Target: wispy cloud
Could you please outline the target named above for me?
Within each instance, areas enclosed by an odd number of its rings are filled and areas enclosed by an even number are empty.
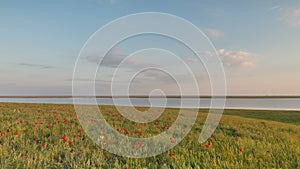
[[[267,9],[267,12],[275,11],[279,11],[282,10],[282,7],[278,5],[274,5],[276,6],[273,6]]]
[[[22,62],[24,63],[19,63],[20,66],[24,66],[33,68],[42,69],[51,69],[55,67],[52,66],[40,64],[30,63],[26,63]]]
[[[255,66],[253,59],[255,59],[255,57],[259,55],[252,53],[244,51],[227,51],[224,49],[220,49],[217,51],[223,62],[226,66],[233,67],[239,67],[250,68],[254,68]]]
[[[115,68],[124,60],[123,64],[124,67],[130,69],[135,69],[143,67],[147,67],[156,66],[156,65],[148,63],[145,62],[136,58],[131,58],[125,59],[129,55],[124,53],[118,48],[112,48],[108,54],[104,57],[94,56],[89,56],[81,58],[84,59],[92,63],[101,64],[100,66]]]
[[[232,50],[219,49],[217,52],[223,63],[226,67],[237,68],[237,67],[244,68],[252,68],[256,67],[254,61],[259,55],[257,54],[245,51],[241,51],[237,50],[236,51]],[[199,51],[197,53],[203,56],[211,57],[214,55],[213,52],[207,51]]]
[[[97,0],[98,3],[104,3],[108,2],[108,3],[113,5],[117,3],[119,0]]]
[[[190,57],[186,58],[183,60],[188,63],[195,63],[199,61],[199,59]]]
[[[208,37],[213,38],[219,38],[223,36],[224,34],[221,30],[209,28],[205,28],[207,29],[204,29],[204,31],[207,35]]]
[[[296,8],[290,9],[285,9],[281,10],[282,12],[281,16],[278,18],[278,20],[291,26],[298,27],[300,26],[300,7]]]

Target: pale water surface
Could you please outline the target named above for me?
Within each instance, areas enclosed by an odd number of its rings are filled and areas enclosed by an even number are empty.
[[[300,98],[227,98],[225,108],[236,109],[255,109],[278,110],[300,110]],[[115,104],[122,106],[131,106],[131,104],[135,106],[148,106],[161,107],[165,105],[168,107],[176,108],[180,107],[189,108],[209,108],[211,104],[211,99],[205,98],[198,99],[194,98],[183,98],[184,105],[181,105],[181,98],[170,98],[166,99],[160,98],[151,98],[151,101],[147,98],[131,98],[130,102],[124,98],[115,99]],[[30,103],[40,103],[63,104],[73,104],[73,98],[0,98],[0,102]],[[101,105],[114,105],[114,101],[110,98],[97,98],[97,103]],[[91,98],[80,98],[78,101],[83,104],[87,104],[91,103]],[[195,105],[195,99],[200,103]]]

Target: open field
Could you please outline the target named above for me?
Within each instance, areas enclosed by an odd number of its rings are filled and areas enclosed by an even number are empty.
[[[37,104],[0,103],[0,131],[1,135],[0,140],[0,164],[1,168],[296,168],[300,168],[300,112],[292,111],[267,111],[245,110],[226,110],[218,127],[211,139],[202,144],[198,144],[198,139],[207,114],[207,110],[200,110],[198,115],[197,122],[185,139],[173,149],[157,156],[141,159],[137,159],[121,157],[110,153],[103,150],[90,140],[81,128],[72,105]],[[177,117],[178,109],[166,109],[163,115],[153,122],[145,124],[138,124],[127,120],[118,113],[114,107],[110,106],[101,106],[101,111],[109,123],[120,132],[131,137],[149,137],[160,133],[168,129],[168,128]],[[114,144],[105,141],[105,135],[101,139],[107,144]]]

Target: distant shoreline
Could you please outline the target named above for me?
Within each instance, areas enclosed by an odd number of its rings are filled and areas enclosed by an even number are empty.
[[[251,98],[255,99],[260,98],[260,99],[267,98],[300,98],[300,96],[293,96],[285,95],[279,96],[281,95],[273,96],[244,96],[240,95],[242,96],[164,96],[166,97],[158,96],[151,96],[151,98],[221,98],[244,99],[246,98],[251,99]],[[0,98],[94,98],[94,96],[0,96]],[[114,98],[149,98],[149,96],[144,95],[138,95],[134,96],[114,96]],[[96,98],[112,98],[112,96],[96,96]]]

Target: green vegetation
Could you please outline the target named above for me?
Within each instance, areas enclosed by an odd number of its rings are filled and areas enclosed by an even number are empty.
[[[224,113],[226,115],[231,115],[244,117],[249,118],[259,119],[266,120],[270,120],[279,122],[295,124],[300,125],[300,112],[298,111],[282,111],[276,110],[272,111],[266,110],[242,110],[244,111],[238,110],[225,110]]]
[[[0,126],[0,164],[1,168],[296,168],[300,168],[300,127],[299,122],[300,116],[300,112],[284,111],[229,110],[226,110],[218,127],[211,139],[202,144],[198,144],[198,139],[207,114],[207,110],[200,110],[197,121],[192,130],[183,141],[171,150],[157,156],[141,159],[126,158],[115,155],[103,150],[90,140],[82,129],[77,119],[72,105],[40,104],[32,104],[0,103],[0,117],[1,121]],[[133,137],[147,137],[161,133],[168,128],[177,117],[178,109],[167,109],[158,119],[153,122],[145,124],[138,124],[127,120],[119,114],[115,108],[111,106],[101,106],[101,111],[109,123],[121,133]],[[108,141],[107,144],[113,144]]]

